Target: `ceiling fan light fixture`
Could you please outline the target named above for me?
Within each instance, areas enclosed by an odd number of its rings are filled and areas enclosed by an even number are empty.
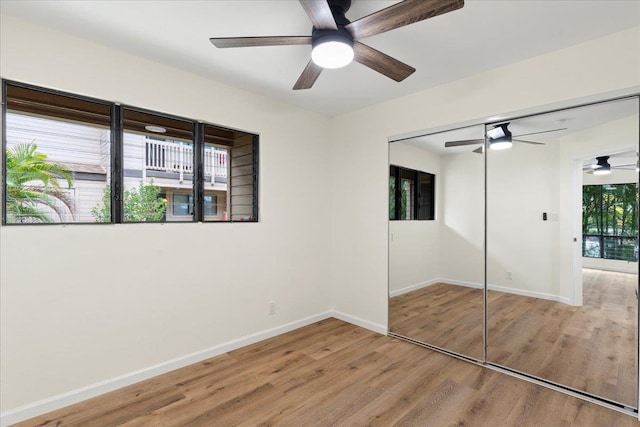
[[[487,136],[492,139],[497,139],[506,136],[505,130],[504,130],[502,126],[497,126],[493,128],[488,130],[487,131]]]
[[[595,169],[593,172],[594,175],[607,175],[611,173],[611,172],[610,168],[597,168],[599,169]]]
[[[311,56],[314,63],[323,68],[335,69],[343,67],[352,62],[354,58],[353,39],[349,36],[339,31],[319,31],[317,29],[314,33]]]
[[[507,140],[503,140],[505,141],[496,141],[490,142],[490,149],[495,150],[503,150],[508,149],[512,147],[512,142]]]
[[[610,156],[599,156],[601,157],[596,157],[597,162],[596,167],[593,172],[594,175],[607,175],[611,173],[611,166],[608,161],[609,157]]]
[[[489,138],[489,148],[493,150],[503,150],[508,149],[512,147],[512,133],[509,131],[508,126],[509,123],[504,123],[486,131],[487,135]]]

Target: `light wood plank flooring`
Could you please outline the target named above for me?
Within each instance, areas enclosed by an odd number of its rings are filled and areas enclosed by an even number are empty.
[[[426,343],[480,360],[484,360],[484,348],[483,333],[484,313],[483,290],[474,288],[441,283],[437,283],[430,286],[396,296],[390,299],[389,308],[389,320],[390,330],[395,333],[418,341]]]
[[[576,307],[557,302],[490,291],[488,303],[489,322],[488,343],[488,359],[510,368],[594,394],[630,406],[637,406],[637,299],[635,293],[637,276],[630,274],[583,269],[583,306]]]
[[[637,368],[636,364],[637,334],[637,300],[635,295],[636,275],[583,269],[583,307],[575,307],[557,302],[494,291],[488,292],[488,360],[519,371],[600,396],[630,406],[637,406]],[[482,290],[446,284],[436,284],[390,299],[390,330],[399,334],[477,358],[482,359]]]
[[[380,335],[335,319],[330,319],[163,375],[20,424],[24,426],[200,426],[390,426],[394,425],[421,426],[638,426],[635,418],[533,384],[396,339]]]

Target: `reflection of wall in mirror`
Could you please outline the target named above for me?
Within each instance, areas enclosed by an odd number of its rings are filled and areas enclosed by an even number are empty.
[[[575,160],[591,153],[596,153],[620,147],[638,145],[638,116],[636,115],[546,141],[546,146],[515,145],[513,150],[488,154],[488,228],[487,281],[491,288],[570,303],[572,299],[572,228],[576,221],[582,221],[579,212],[573,212],[572,202],[576,190],[573,178]],[[557,221],[542,221],[542,212],[557,213]]]
[[[391,144],[390,155],[390,163],[436,174],[436,221],[390,221],[390,251],[389,262],[390,292],[393,296],[436,283],[441,282],[467,286],[479,287],[483,282],[484,261],[483,254],[484,229],[483,216],[484,205],[483,156],[469,151],[464,153],[439,156],[426,150],[406,143],[399,142]]]
[[[391,295],[406,292],[432,283],[439,275],[438,269],[439,233],[438,225],[439,221],[436,214],[436,221],[405,221],[401,220],[389,222],[390,241],[389,246],[389,287]],[[436,209],[440,203],[440,157],[426,150],[404,142],[390,143],[390,164],[400,166],[431,173],[436,174]]]
[[[484,157],[469,150],[468,152],[445,156],[442,159],[442,195],[439,212],[442,219],[440,235],[441,242],[440,251],[441,282],[468,286],[481,287],[484,281]]]

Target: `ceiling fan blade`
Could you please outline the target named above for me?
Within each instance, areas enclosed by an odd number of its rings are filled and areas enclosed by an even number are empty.
[[[326,29],[337,30],[337,26],[331,10],[327,1],[325,0],[299,0],[302,6],[312,22],[314,27],[317,29],[325,30]]]
[[[545,143],[529,141],[522,140],[516,139],[512,139],[513,142],[525,143],[529,144],[542,145],[546,145]]]
[[[344,27],[353,35],[354,39],[359,39],[379,34],[417,22],[458,9],[464,6],[464,0],[405,0],[357,20]]]
[[[416,71],[415,68],[403,63],[402,62],[364,44],[356,41],[354,44],[354,60],[398,82],[403,80]]]
[[[472,140],[465,140],[449,141],[445,142],[445,147],[447,148],[452,147],[463,146],[480,144],[484,144],[484,139],[474,139]]]
[[[563,130],[567,130],[569,128],[557,128],[559,129],[555,129],[549,130],[536,132],[524,134],[516,135],[513,136],[516,137],[526,136],[540,134],[546,133],[559,131]]]
[[[473,154],[474,153],[482,154],[484,151],[484,146],[481,146],[477,148],[478,149],[473,150]]]
[[[311,60],[310,60],[295,84],[293,87],[294,90],[308,89],[311,88],[319,76],[323,69],[323,68],[317,65]]]
[[[634,170],[637,168],[637,164],[625,164],[621,165],[611,165],[612,170],[613,169],[630,170]]]
[[[267,46],[305,45],[311,44],[312,40],[311,36],[268,36],[264,37],[234,37],[210,38],[211,43],[215,46],[219,48],[250,47]]]

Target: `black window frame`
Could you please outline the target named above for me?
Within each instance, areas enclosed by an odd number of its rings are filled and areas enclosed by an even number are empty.
[[[389,213],[389,219],[393,221],[431,221],[435,220],[435,203],[436,201],[435,188],[436,175],[428,172],[408,168],[396,165],[390,165],[389,170],[390,186],[393,179],[395,183],[393,196],[390,190]],[[402,207],[402,180],[412,180],[413,184],[410,193],[408,203],[411,210],[407,218],[399,218]],[[393,205],[393,212],[390,210]],[[421,184],[425,182],[425,187]]]
[[[48,225],[133,224],[138,222],[124,222],[123,207],[124,181],[124,147],[123,143],[124,127],[123,112],[126,110],[142,112],[163,118],[191,123],[193,131],[193,182],[192,193],[194,198],[193,219],[188,221],[170,221],[174,223],[191,223],[195,222],[218,223],[247,222],[252,223],[259,222],[259,134],[230,128],[212,123],[182,117],[138,107],[47,88],[2,78],[1,83],[2,97],[2,128],[1,132],[3,156],[2,167],[3,186],[2,209],[2,226]],[[8,109],[7,102],[7,86],[38,92],[45,95],[60,96],[75,100],[99,104],[110,108],[110,145],[111,155],[110,162],[111,182],[111,220],[107,222],[53,222],[15,223],[7,222],[7,186],[6,177],[7,171],[6,156],[7,142],[6,121]],[[234,220],[230,212],[224,220],[205,219],[204,206],[205,187],[204,178],[204,148],[208,137],[205,133],[205,128],[213,129],[217,132],[250,138],[251,153],[252,155],[250,167],[252,174],[250,181],[252,189],[251,200],[251,215],[246,215],[240,220]],[[231,183],[227,182],[227,196],[230,200],[233,196]],[[233,152],[233,144],[227,144],[228,153]]]

